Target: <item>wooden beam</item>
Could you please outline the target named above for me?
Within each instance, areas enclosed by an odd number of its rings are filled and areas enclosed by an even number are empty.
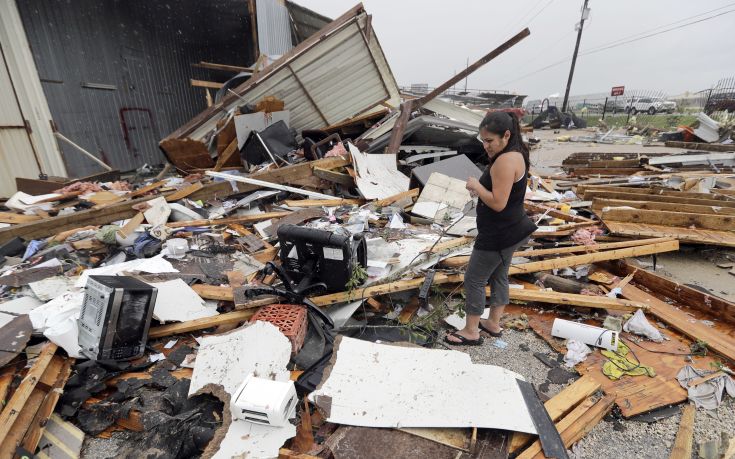
[[[26,402],[49,365],[57,349],[57,345],[49,341],[44,347],[33,365],[27,373],[14,393],[0,414],[0,445],[4,442],[10,431],[13,424],[20,414]]]
[[[224,85],[223,83],[207,81],[202,80],[190,79],[190,82],[191,86],[198,87],[213,89],[221,89]]]
[[[417,187],[408,191],[399,193],[390,197],[375,201],[374,205],[378,207],[383,207],[388,206],[393,203],[401,200],[405,198],[410,198],[417,197],[420,191]]]
[[[651,195],[645,195],[644,200],[641,194],[637,193],[623,192],[601,191],[588,190],[584,194],[583,200],[592,200],[596,198],[603,199],[613,199],[639,201],[643,200],[653,202],[662,202],[699,205],[721,207],[735,208],[735,200],[731,201],[711,199],[691,198],[677,196]]]
[[[539,249],[514,252],[513,257],[525,257],[529,258],[541,256],[554,255],[582,252],[592,253],[596,252],[601,253],[605,250],[631,247],[649,245],[654,243],[672,241],[677,240],[668,236],[663,238],[654,238],[608,243],[600,243],[587,246],[583,245],[564,247],[559,247],[548,249]],[[446,259],[439,265],[448,268],[456,268],[465,266],[469,263],[470,256],[457,256]]]
[[[708,206],[678,203],[640,201],[626,200],[606,199],[594,198],[592,206],[592,210],[599,215],[605,207],[632,207],[636,209],[665,211],[682,212],[700,214],[725,215],[735,215],[735,208],[716,206]]]
[[[151,328],[149,332],[149,338],[157,338],[196,331],[225,324],[235,324],[244,322],[250,319],[255,313],[257,309],[247,309],[243,310],[239,310],[215,316],[178,323],[169,324]]]
[[[130,198],[135,198],[143,195],[147,193],[163,186],[167,183],[167,180],[161,180],[152,183],[148,185],[142,187],[132,192],[127,196]]]
[[[235,223],[240,224],[244,224],[257,222],[274,218],[279,218],[287,216],[291,214],[291,212],[269,212],[265,213],[235,217],[216,219],[210,220],[206,219],[167,223],[167,226],[171,228],[178,228],[190,226],[204,226],[227,225]]]
[[[514,300],[575,306],[622,311],[634,311],[638,309],[648,310],[647,304],[641,302],[629,301],[603,296],[597,296],[567,293],[544,290],[539,291],[523,289],[510,289],[510,299]],[[487,294],[489,297],[489,287]]]
[[[511,266],[509,272],[511,275],[515,274],[528,273],[555,269],[592,263],[608,260],[640,256],[671,251],[677,251],[679,248],[679,242],[675,240],[665,241],[641,246],[609,250],[609,251],[585,254],[527,263]]]
[[[647,304],[649,308],[648,312],[684,335],[694,340],[701,340],[707,343],[709,349],[735,363],[735,341],[726,333],[718,329],[709,327],[698,321],[692,322],[689,315],[633,285],[629,284],[622,288],[622,296],[629,300]]]
[[[600,383],[596,381],[588,375],[585,375],[566,387],[560,392],[544,403],[544,406],[553,422],[557,422],[583,401],[600,389]],[[526,444],[530,443],[534,436],[529,434],[515,432],[512,437],[509,447],[509,453],[513,454],[523,448]]]
[[[540,204],[536,204],[529,201],[524,202],[524,206],[526,210],[542,214],[546,213],[550,216],[566,221],[571,222],[594,223],[596,222],[590,219],[565,213],[559,210],[546,206]]]
[[[236,136],[227,146],[224,151],[220,154],[218,158],[215,166],[213,170],[216,171],[220,171],[222,168],[232,156],[236,152],[238,152],[238,140]]]
[[[114,204],[98,209],[81,210],[69,215],[58,216],[34,222],[16,225],[11,227],[0,229],[0,244],[5,242],[17,236],[27,240],[47,237],[64,231],[87,226],[108,224],[113,221],[131,218],[139,212],[133,208],[133,206],[160,196],[166,197],[169,193],[164,193],[154,196],[146,196]],[[216,196],[226,196],[232,193],[229,183],[225,182],[208,183],[200,190],[191,195],[191,199],[209,199]]]
[[[693,443],[694,425],[696,410],[695,406],[691,403],[687,403],[682,410],[682,414],[678,431],[677,432],[676,437],[669,459],[691,459],[692,455]]]
[[[198,63],[192,64],[192,66],[201,68],[205,68],[215,70],[227,71],[235,73],[244,72],[251,72],[253,69],[249,67],[238,66],[225,64],[213,63],[202,61]]]
[[[620,275],[627,275],[634,273],[634,281],[644,285],[653,292],[686,305],[695,310],[714,315],[724,322],[735,325],[735,303],[726,300],[718,296],[709,294],[683,284],[678,283],[648,270],[639,268],[623,260],[619,260],[613,264]]]
[[[365,203],[365,201],[361,199],[344,199],[322,200],[316,200],[305,199],[301,200],[284,200],[283,202],[286,206],[293,207],[302,207],[306,208],[311,207],[320,207],[324,206],[329,207],[336,207],[346,205],[361,205]]]
[[[601,220],[606,221],[631,222],[658,225],[689,228],[693,226],[697,228],[717,230],[735,231],[735,216],[728,215],[697,214],[668,211],[633,209],[613,208],[601,211]]]
[[[731,145],[713,144],[697,142],[669,141],[665,141],[665,147],[680,148],[690,150],[710,151],[719,152],[729,152],[735,150],[735,146]]]
[[[194,183],[175,192],[174,192],[166,197],[166,201],[173,202],[178,200],[183,199],[196,192],[202,189],[203,185],[199,181]]]
[[[324,180],[343,185],[348,186],[354,186],[355,182],[354,178],[347,174],[337,172],[317,167],[316,166],[313,170],[314,175]]]
[[[41,217],[34,215],[28,215],[11,212],[0,212],[0,223],[16,224],[25,223],[41,220]]]

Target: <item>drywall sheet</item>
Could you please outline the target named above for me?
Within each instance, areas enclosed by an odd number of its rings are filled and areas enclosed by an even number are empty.
[[[219,315],[215,308],[207,307],[204,300],[190,287],[181,279],[174,279],[169,281],[150,284],[158,289],[153,315],[158,320],[162,322],[169,322],[176,321],[181,322]]]
[[[248,374],[253,373],[262,377],[270,377],[276,380],[287,381],[290,375],[286,368],[291,354],[291,343],[273,324],[258,321],[222,335],[201,338],[191,381],[189,395],[206,392],[212,393],[224,401],[227,413],[225,418],[229,417],[229,400]],[[297,433],[294,425],[289,424],[281,427],[266,426],[236,419],[231,419],[218,430],[204,455],[214,452],[212,457],[217,458],[245,457],[250,458],[267,458],[278,457],[280,447]]]
[[[516,381],[524,377],[498,366],[473,364],[467,354],[458,351],[417,348],[373,343],[341,336],[336,343],[336,358],[330,371],[325,371],[326,378],[309,397],[327,416],[327,420],[332,423],[369,427],[472,427],[501,429],[535,434],[536,430]]]
[[[409,178],[397,170],[397,155],[393,154],[371,154],[360,152],[353,144],[348,144],[357,175],[356,179],[356,183],[360,191],[366,199],[384,199],[395,195],[409,190]]]

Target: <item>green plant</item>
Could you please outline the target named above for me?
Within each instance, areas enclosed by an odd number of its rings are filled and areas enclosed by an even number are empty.
[[[708,352],[708,344],[704,341],[699,339],[690,345],[690,351],[692,355],[697,356],[706,356]]]
[[[355,262],[351,271],[349,279],[345,286],[350,295],[353,290],[361,285],[368,277],[366,269],[359,263]]]

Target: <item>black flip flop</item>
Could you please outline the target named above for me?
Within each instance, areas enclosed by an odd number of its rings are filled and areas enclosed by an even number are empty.
[[[454,332],[447,334],[444,339],[445,342],[452,345],[461,346],[477,346],[482,345],[484,341],[482,337],[476,340],[472,340],[465,337]],[[459,339],[459,342],[448,340],[446,336],[451,336],[455,338]]]
[[[490,336],[498,338],[502,336],[502,330],[499,332],[493,332],[487,328],[485,327],[480,323],[479,326],[480,330],[485,332],[489,334]]]

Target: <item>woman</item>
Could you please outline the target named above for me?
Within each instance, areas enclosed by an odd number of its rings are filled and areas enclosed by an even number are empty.
[[[509,303],[509,292],[508,273],[514,251],[527,242],[536,227],[526,214],[524,208],[524,200],[529,164],[529,152],[521,137],[520,127],[517,117],[505,112],[494,112],[487,115],[481,123],[478,136],[489,158],[489,164],[480,179],[469,177],[466,186],[471,194],[478,197],[477,218],[478,233],[464,279],[466,324],[464,328],[444,337],[447,343],[455,345],[482,345],[481,330],[495,337],[501,336],[500,320],[505,306]],[[486,304],[485,288],[489,281],[491,289],[489,304],[491,308],[489,319],[480,320]]]

